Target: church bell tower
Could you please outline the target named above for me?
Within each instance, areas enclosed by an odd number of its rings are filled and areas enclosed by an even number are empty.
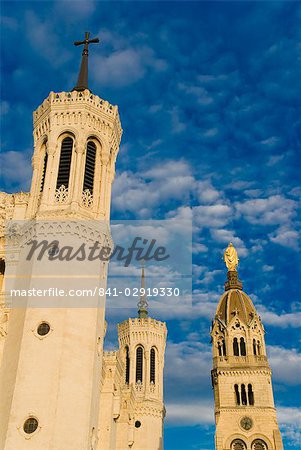
[[[267,359],[264,335],[264,327],[250,298],[242,289],[242,284],[239,280],[237,270],[238,259],[236,251],[231,242],[223,255],[228,269],[227,276],[228,280],[225,284],[225,292],[221,297],[217,308],[211,331],[213,354],[212,384],[214,393],[216,430],[215,439],[216,450],[283,450],[282,440],[277,421],[273,395],[271,370]]]
[[[149,316],[147,299],[145,294],[144,275],[144,268],[143,266],[141,288],[143,293],[138,304],[138,318],[129,318],[118,325],[118,331],[119,349],[114,352],[104,352],[104,363],[101,393],[100,426],[100,440],[98,450],[163,450],[163,426],[165,415],[165,409],[163,397],[163,377],[167,328],[165,323]]]
[[[56,288],[64,279],[64,289],[71,289],[79,281],[86,287],[95,289],[95,297],[49,298],[45,295],[36,301],[31,297],[22,298],[22,303],[10,308],[0,374],[0,448],[6,450],[39,450],[43,448],[57,450],[95,450],[99,439],[98,423],[104,334],[105,326],[105,297],[98,294],[98,287],[106,287],[107,269],[108,262],[97,260],[63,264],[59,261],[48,262],[60,250],[61,242],[80,242],[87,247],[93,245],[96,241],[105,246],[112,246],[109,226],[111,190],[122,131],[117,108],[93,93],[88,86],[88,47],[99,39],[90,39],[87,32],[84,40],[74,44],[84,46],[77,86],[70,92],[51,92],[33,114],[34,151],[32,160],[33,172],[30,194],[26,194],[23,217],[13,217],[24,221],[25,225],[16,225],[22,230],[19,234],[18,251],[7,256],[6,274],[15,279],[16,287],[22,278],[27,289],[39,287]],[[34,235],[39,241],[57,239],[60,244],[45,251],[42,262],[36,261],[23,265],[18,258]],[[73,268],[77,269],[77,276],[69,277]]]
[[[33,173],[27,218],[49,219],[54,217],[86,219],[96,219],[109,220],[110,214],[111,186],[115,172],[115,164],[122,133],[117,106],[113,106],[90,91],[87,80],[88,68],[88,44],[98,42],[98,38],[89,40],[89,33],[86,33],[86,39],[81,42],[75,42],[75,45],[84,44],[82,59],[77,85],[71,92],[50,93],[33,114],[34,128],[33,132],[34,142],[34,152],[32,160]]]

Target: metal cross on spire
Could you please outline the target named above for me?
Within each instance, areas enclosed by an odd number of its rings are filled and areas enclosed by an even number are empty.
[[[99,43],[99,38],[97,38],[89,39],[90,35],[90,33],[89,32],[85,32],[85,39],[82,41],[78,41],[74,42],[74,46],[84,45],[82,56],[81,64],[79,73],[77,83],[73,90],[80,91],[84,91],[82,90],[88,89],[88,48],[89,44],[94,43]]]
[[[147,318],[148,316],[148,305],[145,287],[145,279],[144,266],[144,262],[142,259],[142,265],[141,284],[140,299],[138,303],[138,317],[141,318]]]

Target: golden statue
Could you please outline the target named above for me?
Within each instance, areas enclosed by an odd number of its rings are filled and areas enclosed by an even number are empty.
[[[235,248],[231,242],[230,242],[227,248],[224,253],[224,260],[227,267],[229,271],[235,271],[239,261],[237,252]]]

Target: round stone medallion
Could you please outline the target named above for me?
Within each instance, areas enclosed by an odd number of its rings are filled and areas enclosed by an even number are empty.
[[[243,429],[248,431],[249,430],[252,428],[253,424],[253,422],[251,418],[246,416],[244,417],[240,420],[240,424]]]

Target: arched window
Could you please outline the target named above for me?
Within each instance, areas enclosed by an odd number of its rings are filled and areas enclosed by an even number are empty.
[[[142,383],[143,381],[143,349],[142,347],[138,347],[136,351],[136,383]]]
[[[243,337],[241,337],[240,340],[240,355],[242,356],[246,356],[246,348],[245,341]]]
[[[233,350],[234,356],[239,356],[239,350],[238,341],[236,337],[235,337],[233,341]]]
[[[257,340],[253,339],[253,354],[256,355],[257,355],[257,350],[256,341]]]
[[[260,347],[260,342],[258,339],[257,344],[257,354],[260,355],[261,354]]]
[[[247,405],[247,398],[245,386],[243,383],[241,386],[241,401],[242,405]]]
[[[150,383],[154,383],[155,385],[155,361],[156,355],[155,350],[153,347],[150,352]]]
[[[248,399],[249,405],[253,406],[254,404],[254,394],[252,389],[252,385],[250,384],[248,384]]]
[[[87,145],[86,154],[85,171],[84,175],[83,190],[84,192],[88,188],[92,195],[93,192],[94,178],[95,167],[96,153],[96,146],[94,142],[92,141],[88,141]]]
[[[226,356],[226,346],[225,341],[223,338],[222,342],[223,356]]]
[[[0,259],[0,275],[4,276],[5,272],[5,260],[1,258]]]
[[[267,444],[262,440],[260,439],[255,439],[257,440],[253,441],[251,448],[253,450],[267,450],[268,448]]]
[[[245,442],[243,440],[239,439],[235,439],[231,444],[231,450],[245,450],[247,448]]]
[[[0,259],[0,293],[2,290],[3,283],[5,271],[5,261],[4,259]]]
[[[236,404],[239,406],[240,404],[240,398],[239,387],[236,383],[234,387],[235,389]]]
[[[129,384],[130,374],[130,364],[129,349],[130,348],[126,347],[125,365],[125,383],[128,384]]]
[[[73,144],[73,140],[71,137],[68,137],[64,138],[61,145],[61,149],[59,165],[57,181],[56,188],[59,189],[63,184],[67,189],[69,185],[70,171],[70,170],[72,155]]]
[[[219,356],[222,356],[222,347],[220,342],[218,342],[218,350]]]
[[[43,168],[42,172],[41,181],[40,192],[42,192],[44,187],[46,173],[47,167],[48,157],[48,153],[46,152],[44,157]]]

